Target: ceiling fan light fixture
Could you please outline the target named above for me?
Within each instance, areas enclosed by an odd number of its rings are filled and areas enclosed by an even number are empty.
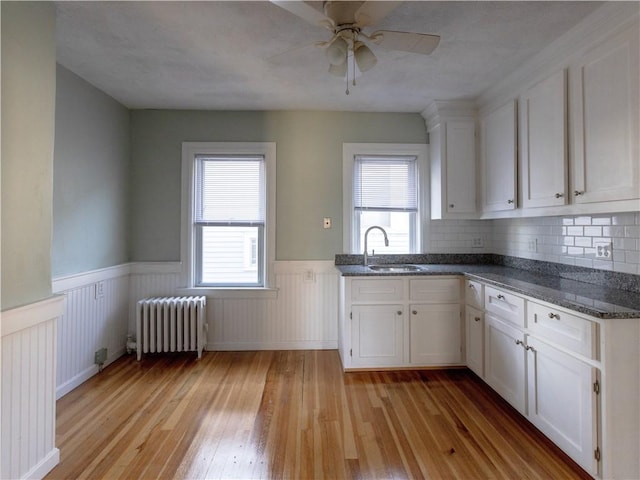
[[[360,42],[356,42],[354,46],[354,58],[359,70],[362,72],[366,72],[375,66],[377,62],[377,59],[369,47],[367,47],[364,43]]]
[[[348,45],[346,41],[340,36],[336,36],[335,38],[326,49],[326,55],[331,65],[338,66],[345,62],[346,57],[348,49]]]

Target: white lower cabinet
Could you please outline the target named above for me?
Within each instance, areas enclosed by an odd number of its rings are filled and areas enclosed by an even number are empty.
[[[480,378],[484,378],[484,313],[476,308],[467,305],[466,310],[465,328],[466,346],[466,361],[467,367],[477,374]]]
[[[354,305],[352,309],[351,334],[352,340],[351,355],[353,367],[382,367],[397,366],[403,364],[404,348],[404,314],[402,305]]]
[[[485,373],[484,380],[501,396],[520,412],[525,414],[526,410],[525,385],[526,387],[525,365],[524,334],[521,330],[502,321],[497,317],[491,314],[485,314]]]
[[[594,385],[596,381],[597,369],[575,357],[530,336],[527,341],[528,419],[539,429],[588,472],[597,474],[597,465],[594,457],[597,435],[597,395],[594,391]]]
[[[548,304],[541,304],[485,284],[485,310],[484,380],[498,393],[590,474],[597,476],[599,471],[598,424],[598,370],[594,365],[597,360],[597,347],[594,339],[598,337],[598,325],[587,319]]]
[[[415,365],[445,365],[458,364],[462,361],[461,340],[461,317],[459,304],[445,304],[423,305],[410,305],[411,314],[410,319],[410,364]]]
[[[461,278],[457,276],[428,277],[341,277],[341,319],[339,345],[344,369],[409,367],[407,366],[443,366],[462,365],[463,360],[462,343],[462,324],[460,300]]]

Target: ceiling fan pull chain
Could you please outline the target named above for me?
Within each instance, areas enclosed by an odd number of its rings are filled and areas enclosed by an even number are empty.
[[[348,48],[347,51],[345,55],[345,62],[347,63],[346,76],[346,89],[345,94],[348,95],[349,95],[349,77],[348,72],[349,74],[348,63]]]

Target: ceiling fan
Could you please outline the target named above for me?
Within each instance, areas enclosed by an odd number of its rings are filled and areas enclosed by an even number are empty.
[[[317,46],[324,47],[329,64],[329,73],[341,77],[346,77],[347,83],[346,95],[349,95],[349,71],[351,70],[353,86],[358,72],[366,72],[376,65],[377,59],[372,50],[367,46],[367,42],[389,49],[428,55],[438,46],[441,38],[437,35],[401,31],[379,30],[367,35],[362,29],[377,24],[402,2],[398,1],[351,1],[335,0],[323,2],[321,11],[313,6],[309,2],[289,0],[271,0],[271,2],[310,23],[327,28],[332,32],[332,36],[328,41],[316,42]]]

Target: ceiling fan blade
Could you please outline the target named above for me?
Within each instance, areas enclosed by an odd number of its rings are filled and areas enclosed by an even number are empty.
[[[377,24],[393,10],[399,6],[403,1],[367,1],[355,12],[355,21],[359,27],[364,27]]]
[[[436,35],[382,30],[377,31],[370,35],[372,41],[383,48],[427,55],[433,52],[440,42],[440,36]]]
[[[313,25],[324,27],[332,28],[333,22],[323,14],[323,13],[307,3],[303,1],[289,0],[270,0],[272,4],[273,4],[291,13]]]

